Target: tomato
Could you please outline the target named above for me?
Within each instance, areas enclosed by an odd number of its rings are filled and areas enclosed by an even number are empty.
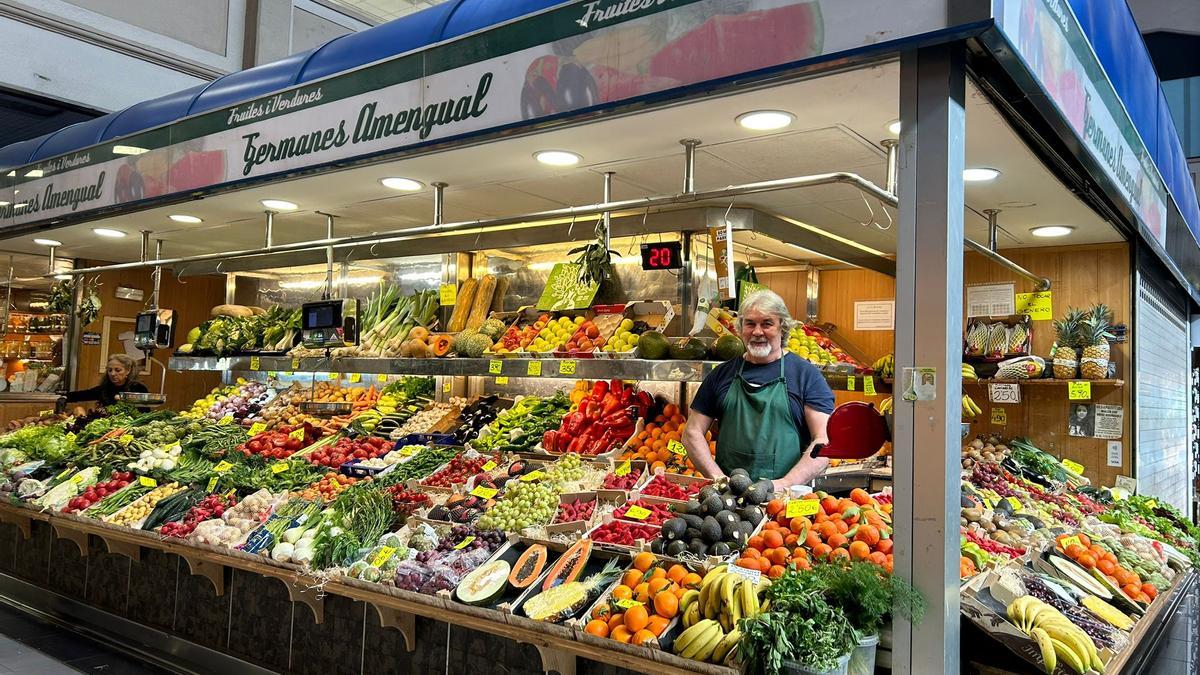
[[[302,442],[296,439],[289,439],[282,445],[289,450],[293,451],[298,450],[302,448]]]

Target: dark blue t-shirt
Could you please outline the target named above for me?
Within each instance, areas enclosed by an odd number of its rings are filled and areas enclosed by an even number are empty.
[[[821,372],[811,363],[789,352],[784,352],[784,371],[792,416],[800,433],[801,448],[806,448],[811,442],[811,435],[805,422],[803,411],[806,405],[820,412],[831,413],[834,407],[834,394]],[[702,382],[690,407],[695,410],[719,421],[722,416],[725,397],[738,372],[738,368],[744,363],[742,375],[750,385],[761,385],[778,378],[780,369],[778,360],[765,364],[752,364],[739,356],[716,367]]]

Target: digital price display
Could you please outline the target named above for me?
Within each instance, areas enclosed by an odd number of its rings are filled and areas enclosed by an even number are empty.
[[[681,242],[644,243],[640,246],[642,270],[650,270],[680,269],[683,265],[683,258],[681,252]]]

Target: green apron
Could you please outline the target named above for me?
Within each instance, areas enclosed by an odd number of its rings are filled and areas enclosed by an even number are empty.
[[[784,372],[784,359],[780,357],[780,377],[758,387],[753,386],[743,378],[744,359],[724,399],[717,446],[716,461],[726,476],[737,468],[744,468],[754,480],[782,478],[801,459],[800,434],[792,415]]]

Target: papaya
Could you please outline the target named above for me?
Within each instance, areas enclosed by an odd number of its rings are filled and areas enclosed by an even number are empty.
[[[453,340],[449,335],[444,334],[435,336],[432,340],[431,345],[435,357],[444,357],[452,351],[453,347]]]
[[[516,561],[508,578],[508,583],[515,588],[523,589],[533,584],[543,571],[548,560],[548,552],[546,546],[542,544],[533,544]]]
[[[592,539],[581,539],[565,552],[555,564],[547,575],[542,587],[543,592],[558,585],[575,581],[582,572],[588,561],[592,548]]]

